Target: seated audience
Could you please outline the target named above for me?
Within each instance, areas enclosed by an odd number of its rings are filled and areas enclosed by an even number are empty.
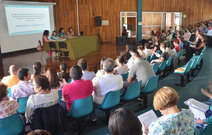
[[[182,135],[186,134],[189,135],[193,135],[194,133],[194,117],[191,111],[187,109],[181,109],[183,110],[178,109],[177,104],[179,97],[177,93],[173,88],[169,87],[164,87],[160,89],[159,89],[154,96],[153,103],[155,110],[159,110],[163,116],[159,117],[156,121],[151,123],[148,129],[144,123],[142,123],[142,127],[143,135],[166,134],[175,134]]]
[[[189,40],[191,36],[191,34],[189,30],[187,29],[185,29],[185,34],[181,37],[183,37],[185,41],[189,41]]]
[[[18,110],[19,104],[17,102],[13,100],[9,100],[9,98],[7,94],[8,94],[7,87],[4,83],[0,83],[0,119],[3,119],[8,117],[16,113],[17,113],[17,108]]]
[[[111,116],[110,115],[108,127],[112,135],[142,135],[141,125],[139,120],[136,115],[133,111],[127,108],[120,108],[116,110],[115,110]]]
[[[19,82],[19,83],[11,88],[11,97],[16,100],[19,98],[27,97],[35,93],[34,88],[32,82],[30,82],[31,78],[31,75],[28,69],[26,68],[22,68],[18,70],[18,77],[20,81]]]
[[[173,56],[174,54],[171,48],[171,42],[167,42],[165,43],[166,51],[167,52],[169,56]],[[164,42],[160,43],[163,44],[163,43]]]
[[[34,130],[28,133],[27,135],[53,135],[48,131],[40,129],[36,129],[38,130]]]
[[[9,74],[11,75],[3,77],[1,81],[2,82],[6,84],[7,84],[8,88],[12,88],[11,87],[18,84],[19,80],[18,76],[17,75],[17,70],[18,70],[16,66],[15,65],[11,65],[9,68]]]
[[[184,27],[182,26],[181,25],[179,29],[180,31],[179,30],[180,36],[181,36],[185,34]]]
[[[82,57],[79,61],[78,59],[78,65],[82,70],[83,76],[82,74],[82,79],[86,80],[90,79],[88,80],[91,80],[96,76],[94,72],[92,72],[88,71],[87,61],[83,58]]]
[[[33,78],[37,75],[41,75],[41,70],[42,66],[40,62],[35,62],[33,65],[33,74],[31,76],[31,80],[33,80]]]
[[[180,42],[178,39],[176,39],[173,41],[175,48],[176,52],[177,52],[181,51],[181,47],[179,46]]]
[[[97,77],[102,77],[105,73],[105,71],[103,69],[103,63],[105,59],[106,61],[107,57],[103,57],[100,62],[100,70],[97,71],[96,76]]]
[[[48,79],[50,83],[50,89],[52,89],[61,90],[66,83],[65,79],[60,80],[57,75],[57,73],[55,69],[51,68],[49,68],[46,72],[46,76]]]
[[[129,51],[129,52],[131,56],[127,63],[128,68],[130,69],[133,65],[134,64],[133,61],[133,56],[136,52],[137,53],[135,49],[134,48],[130,48]]]
[[[56,32],[55,29],[52,33],[52,34],[50,39],[53,40],[57,40],[61,38],[59,37],[58,37]]]
[[[145,43],[144,45],[144,49],[143,52],[145,53],[146,57],[152,56],[153,52],[150,48],[150,44],[149,43]]]
[[[150,79],[148,78],[155,76],[155,74],[148,61],[144,60],[142,60],[140,56],[138,54],[134,54],[133,57],[134,64],[132,68],[129,70],[129,74],[127,80],[124,84],[123,88],[122,89],[122,96],[124,95],[127,89],[131,83],[142,81],[142,87],[145,86],[146,82]]]
[[[64,28],[60,28],[58,33],[58,37],[63,39],[66,38],[67,38],[67,37],[64,32]]]
[[[67,34],[67,37],[73,37],[74,36],[74,32],[72,27],[69,27]]]
[[[62,92],[63,99],[66,103],[67,107],[67,111],[69,111],[72,105],[72,102],[75,100],[84,98],[88,97],[92,94],[93,90],[93,85],[91,80],[85,80],[81,79],[82,77],[82,71],[80,67],[78,66],[73,66],[70,71],[70,75],[73,80],[70,84],[67,84],[63,87]]]
[[[206,36],[212,36],[212,28],[211,24],[208,28],[208,32],[203,34]]]
[[[65,79],[65,80],[68,84],[70,77],[70,76],[68,72],[67,71],[68,66],[67,65],[65,62],[62,62],[60,65],[60,71],[62,71],[58,73],[59,80]]]
[[[142,45],[138,46],[137,47],[137,51],[141,57],[142,59],[146,59],[147,58],[145,53],[143,52],[144,50],[144,46]]]
[[[120,90],[123,86],[123,81],[121,76],[119,75],[114,75],[113,73],[115,65],[115,63],[113,59],[107,58],[103,63],[103,69],[105,72],[105,74],[100,78],[96,77],[92,80],[94,88],[93,99],[95,103],[100,104],[101,104],[106,94],[111,91],[115,91]]]
[[[172,39],[172,34],[170,30],[167,31],[166,41],[171,41]]]
[[[126,74],[128,71],[128,67],[129,66],[125,65],[125,60],[123,56],[118,56],[116,60],[115,61],[117,66],[114,70],[115,73],[122,74]]]
[[[169,59],[169,55],[167,51],[166,53],[166,47],[164,42],[162,42],[160,46],[160,49],[162,52],[159,58],[157,59],[152,60],[151,63],[151,64],[155,63],[159,62],[157,63],[161,63],[165,60],[168,60]]]
[[[49,107],[54,105],[58,103],[58,91],[56,90],[52,90],[49,88],[50,84],[47,77],[43,75],[38,75],[36,76],[35,76],[33,81],[34,87],[36,94],[30,96],[27,102],[27,104],[25,116],[27,120],[30,120],[32,118],[34,110],[38,108],[40,108]]]

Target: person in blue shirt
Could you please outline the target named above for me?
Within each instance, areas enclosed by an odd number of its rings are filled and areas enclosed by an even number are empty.
[[[64,32],[64,28],[60,28],[58,33],[58,37],[63,38],[67,38]]]
[[[50,39],[53,40],[55,40],[62,39],[58,37],[56,31],[53,31]]]

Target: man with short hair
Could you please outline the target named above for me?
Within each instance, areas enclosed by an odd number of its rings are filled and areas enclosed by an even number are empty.
[[[63,87],[62,92],[63,99],[66,103],[67,109],[67,111],[69,111],[71,107],[74,100],[85,98],[91,96],[91,95],[93,91],[93,85],[91,80],[85,80],[81,79],[82,77],[82,71],[80,67],[76,65],[70,69],[70,75],[72,79],[72,82],[69,84],[67,84]]]
[[[82,74],[82,79],[87,80],[89,80],[87,79],[91,80],[96,76],[94,72],[92,72],[88,71],[87,66],[87,62],[84,58],[80,58],[82,59],[78,60],[78,65],[82,70],[83,76]]]
[[[119,75],[114,75],[113,72],[115,65],[115,63],[113,59],[109,58],[103,62],[103,69],[105,72],[105,74],[100,78],[96,77],[92,80],[94,88],[93,97],[94,102],[98,104],[101,104],[106,94],[111,91],[115,91],[120,90],[123,86],[123,80],[121,76]]]
[[[35,94],[34,87],[32,83],[31,81],[30,83],[31,77],[31,75],[28,69],[26,68],[22,68],[18,70],[18,77],[20,81],[19,82],[19,83],[11,88],[11,95],[13,99],[17,100],[19,98],[27,97],[33,94]]]
[[[18,84],[19,80],[18,76],[17,75],[17,70],[18,70],[16,66],[15,65],[11,65],[9,68],[9,71],[8,71],[10,75],[8,76],[3,77],[2,81],[0,81],[6,84],[7,84],[8,88],[12,88],[11,87]]]
[[[133,65],[133,63],[134,65],[133,60],[132,56],[136,53],[137,53],[136,49],[135,48],[131,48],[130,47],[129,52],[131,56],[127,63],[128,69],[130,69]]]

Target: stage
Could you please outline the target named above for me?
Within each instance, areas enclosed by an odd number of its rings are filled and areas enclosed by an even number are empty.
[[[71,60],[68,58],[49,58],[49,57],[46,52],[42,51],[28,50],[30,51],[23,51],[5,55],[7,56],[1,56],[0,61],[0,78],[1,80],[3,76],[8,75],[9,75],[8,70],[9,66],[13,64],[17,65],[18,68],[28,68],[32,74],[33,72],[32,67],[34,62],[36,62],[38,61],[42,63],[43,67],[43,72],[44,72],[49,68],[51,67],[57,69],[55,70],[59,71],[59,66],[61,62],[66,62],[69,67],[69,68],[74,65],[76,65],[79,58],[75,60]],[[102,57],[107,57],[116,59],[115,58],[119,55],[125,53],[126,49],[126,46],[117,46],[113,44],[102,44],[104,45],[99,45],[98,50],[90,53],[82,57],[86,59],[88,63],[88,67],[90,71],[92,71],[96,72],[100,67],[100,61]]]

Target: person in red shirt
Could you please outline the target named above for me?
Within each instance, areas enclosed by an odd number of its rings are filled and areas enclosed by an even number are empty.
[[[173,42],[175,47],[176,52],[177,52],[181,51],[181,47],[179,45],[180,41],[177,39],[176,38]]]
[[[72,82],[69,84],[67,84],[63,87],[62,92],[63,99],[66,103],[67,109],[67,111],[69,111],[72,105],[72,102],[75,100],[85,98],[91,96],[91,95],[93,91],[93,85],[91,80],[86,80],[81,79],[82,77],[82,71],[80,67],[76,65],[70,69],[70,75],[72,79]]]

